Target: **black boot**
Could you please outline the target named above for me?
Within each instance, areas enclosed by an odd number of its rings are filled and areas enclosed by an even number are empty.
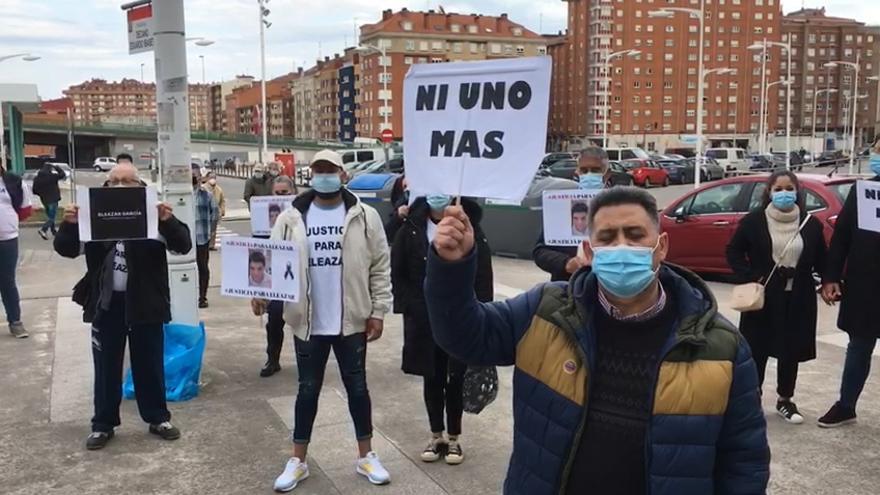
[[[269,377],[275,374],[281,370],[281,367],[277,359],[272,359],[270,358],[262,369],[260,373],[260,377]]]

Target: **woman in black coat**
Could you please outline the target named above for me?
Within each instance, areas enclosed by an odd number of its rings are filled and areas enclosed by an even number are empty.
[[[459,465],[464,459],[458,438],[461,433],[461,423],[463,411],[463,387],[466,365],[450,357],[434,342],[428,316],[423,289],[426,272],[426,261],[435,229],[450,201],[448,196],[430,196],[415,200],[395,236],[391,251],[392,278],[395,313],[403,314],[404,326],[404,340],[402,370],[406,373],[424,377],[424,397],[432,433],[431,440],[421,456],[422,461],[431,462],[439,460],[442,448],[447,447],[446,463]],[[478,299],[485,302],[493,301],[494,293],[491,254],[487,240],[480,227],[482,212],[478,204],[463,198],[461,204],[471,221],[475,234],[478,264],[474,288]],[[444,407],[448,429],[448,443],[444,436]]]
[[[820,427],[833,427],[853,423],[856,419],[856,404],[869,375],[873,351],[880,334],[880,326],[877,322],[877,296],[880,291],[880,233],[858,228],[857,186],[853,184],[836,224],[830,248],[828,266],[823,278],[823,296],[830,305],[840,299],[841,303],[837,326],[849,334],[849,338],[840,391],[840,399],[819,421]],[[869,165],[875,176],[871,181],[880,183],[880,141],[872,149]]]
[[[797,176],[788,171],[779,171],[769,177],[762,207],[751,212],[743,218],[727,249],[727,261],[741,282],[766,282],[764,309],[741,313],[740,329],[750,345],[762,385],[768,357],[775,357],[778,362],[777,412],[789,423],[799,424],[804,420],[793,401],[799,363],[815,359],[816,353],[817,300],[814,273],[824,273],[827,252],[821,222],[811,216],[798,235],[797,231],[807,217]],[[768,281],[770,275],[778,261],[779,266]]]

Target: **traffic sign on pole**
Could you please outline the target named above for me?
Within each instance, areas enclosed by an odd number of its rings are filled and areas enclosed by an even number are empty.
[[[390,144],[393,140],[394,138],[394,134],[392,130],[390,129],[384,129],[381,134],[381,138],[382,142],[386,144]]]

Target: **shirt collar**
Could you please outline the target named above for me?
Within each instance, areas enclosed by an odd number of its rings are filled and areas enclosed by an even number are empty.
[[[605,312],[614,319],[623,322],[642,322],[653,318],[663,311],[666,305],[667,300],[667,296],[662,284],[658,282],[659,286],[659,297],[655,304],[643,311],[639,313],[627,316],[623,316],[620,310],[612,305],[601,288],[598,290],[598,298],[601,305]]]

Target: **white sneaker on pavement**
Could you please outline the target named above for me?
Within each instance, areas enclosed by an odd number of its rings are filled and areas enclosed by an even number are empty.
[[[390,483],[390,475],[387,470],[383,467],[376,453],[371,451],[367,455],[367,456],[358,460],[357,465],[357,473],[366,477],[373,485],[382,485]]]
[[[309,470],[308,465],[297,458],[291,457],[288,461],[282,474],[277,477],[274,484],[274,490],[278,492],[289,492],[296,488],[297,484],[309,477]]]

